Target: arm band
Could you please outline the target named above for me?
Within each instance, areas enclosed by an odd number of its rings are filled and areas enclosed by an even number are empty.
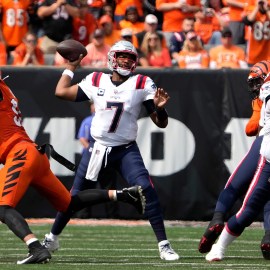
[[[62,75],[66,75],[70,77],[71,79],[72,80],[74,76],[74,72],[68,69],[65,69],[62,74]]]
[[[165,108],[164,108],[160,110],[158,109],[156,109],[157,116],[160,121],[164,121],[167,120],[168,116],[167,112]]]

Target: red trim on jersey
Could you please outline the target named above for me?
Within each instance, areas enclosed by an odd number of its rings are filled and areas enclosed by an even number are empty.
[[[147,76],[142,75],[138,75],[136,83],[136,89],[144,89],[145,84],[147,77]]]
[[[92,85],[98,87],[99,87],[101,77],[102,73],[103,72],[94,72],[92,78]]]

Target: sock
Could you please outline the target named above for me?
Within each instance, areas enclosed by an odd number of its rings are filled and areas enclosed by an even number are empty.
[[[116,199],[119,201],[124,201],[125,199],[125,195],[122,190],[116,190],[115,196],[116,194]]]
[[[219,246],[221,246],[219,247],[224,250],[238,237],[229,233],[226,227],[225,227],[222,232],[216,244]]]
[[[58,236],[53,234],[51,231],[49,234],[49,238],[53,240],[54,241],[58,239]]]
[[[29,249],[37,248],[41,247],[41,245],[37,238],[32,238],[27,241],[26,242],[27,246],[28,244]]]

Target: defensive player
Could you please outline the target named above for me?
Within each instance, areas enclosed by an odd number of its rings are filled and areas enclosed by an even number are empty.
[[[48,262],[51,256],[48,250],[42,246],[30,229],[27,223],[20,213],[15,208],[23,196],[30,185],[37,189],[43,195],[47,198],[58,211],[68,212],[71,215],[76,211],[88,206],[112,200],[117,200],[126,201],[137,207],[140,212],[144,209],[145,199],[142,195],[141,188],[137,186],[122,191],[108,190],[85,190],[71,197],[69,192],[57,177],[51,172],[49,161],[47,157],[33,141],[27,135],[22,125],[22,116],[18,106],[18,100],[2,79],[0,81],[0,163],[5,164],[0,170],[0,221],[6,224],[10,230],[28,246],[29,252],[26,258],[17,262],[17,264],[26,264],[43,263]]]
[[[235,202],[245,194],[249,186],[257,167],[257,162],[259,159],[259,151],[263,137],[259,136],[254,142],[249,151],[234,172],[233,172],[224,188],[220,194],[218,199],[213,217],[200,241],[198,250],[202,253],[206,253],[210,251],[212,246],[220,234],[224,227],[224,222],[228,214]],[[260,88],[270,70],[270,61],[264,60],[255,64],[250,70],[247,82],[248,82],[249,90],[256,105],[260,106],[260,101],[258,101],[258,96]],[[270,203],[268,202],[264,208],[264,221],[265,235],[261,243],[261,249],[265,259],[270,259]],[[260,107],[259,112],[255,111],[248,124],[246,127],[246,132],[250,135],[256,136],[264,124],[263,121],[259,122]]]
[[[120,41],[112,46],[108,54],[108,67],[112,71],[112,75],[99,72],[95,72],[90,74],[78,84],[71,85],[71,81],[73,77],[73,73],[80,63],[81,59],[67,64],[67,68],[63,73],[57,85],[55,94],[59,98],[72,101],[76,101],[93,100],[96,112],[92,122],[91,131],[91,135],[95,139],[95,143],[90,143],[90,152],[83,155],[77,171],[71,192],[73,196],[79,191],[90,185],[90,182],[95,181],[101,169],[107,164],[116,169],[130,185],[136,184],[141,186],[146,199],[146,215],[149,220],[157,239],[161,259],[168,260],[176,260],[180,257],[172,248],[167,238],[159,201],[153,184],[143,162],[139,149],[135,141],[137,136],[137,121],[142,105],[146,108],[153,122],[160,128],[165,128],[168,123],[168,116],[164,107],[169,99],[169,95],[161,88],[157,88],[151,78],[139,74],[133,75],[135,69],[138,61],[138,56],[135,48],[129,41]],[[51,251],[58,249],[59,245],[58,240],[58,236],[64,228],[70,217],[62,214],[58,214],[50,234],[45,235],[44,245]]]
[[[269,192],[270,184],[268,180],[270,175],[270,153],[269,149],[270,135],[270,104],[269,100],[270,96],[270,86],[269,75],[264,79],[265,83],[261,86],[259,94],[260,99],[263,101],[261,118],[263,118],[264,125],[263,128],[263,135],[255,140],[255,141],[262,137],[261,145],[259,147],[259,160],[256,159],[252,162],[257,164],[257,167],[255,171],[251,182],[245,196],[242,206],[236,215],[232,216],[228,221],[219,238],[216,244],[213,245],[210,251],[206,256],[206,261],[219,261],[224,258],[226,249],[230,243],[238,237],[244,230],[247,227],[253,222],[262,208],[269,200],[270,196]],[[248,171],[248,166],[253,163],[241,165],[243,171],[246,167]],[[269,249],[266,249],[266,254],[264,254],[265,259],[270,259],[267,255],[269,255]]]

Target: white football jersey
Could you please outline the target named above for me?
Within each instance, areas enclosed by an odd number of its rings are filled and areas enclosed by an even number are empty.
[[[107,146],[117,146],[127,144],[132,141],[136,140],[138,127],[137,122],[142,105],[143,102],[150,99],[153,99],[156,90],[156,86],[151,78],[139,74],[131,76],[124,82],[118,86],[114,85],[111,80],[111,75],[99,72],[95,72],[90,74],[77,85],[82,89],[89,99],[93,100],[95,107],[95,115],[92,122],[91,130],[91,134],[94,139],[101,144]],[[97,79],[97,74],[99,75]]]

